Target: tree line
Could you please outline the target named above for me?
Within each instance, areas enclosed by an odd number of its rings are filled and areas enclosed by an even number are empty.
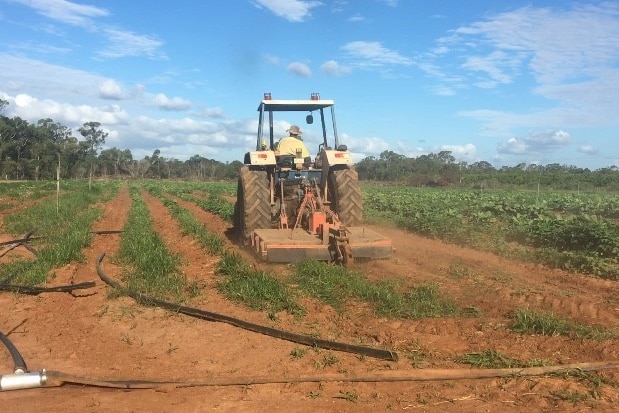
[[[242,163],[238,161],[226,163],[196,155],[184,161],[164,157],[159,149],[141,159],[135,159],[129,149],[102,149],[108,135],[98,122],[86,122],[78,130],[82,139],[75,138],[71,129],[46,117],[33,124],[16,116],[12,118],[2,115],[9,102],[0,98],[0,179],[68,179],[92,177],[117,177],[179,179],[236,179]],[[360,180],[383,181],[392,181],[415,186],[470,186],[484,188],[514,186],[523,187],[540,185],[557,189],[571,189],[592,187],[619,190],[619,174],[616,166],[592,170],[569,165],[554,164],[540,165],[523,163],[513,166],[495,167],[485,160],[472,163],[458,162],[449,150],[410,157],[390,151],[384,151],[377,157],[369,156],[355,164]]]
[[[78,130],[82,140],[75,137],[71,129],[49,118],[41,119],[35,124],[29,122],[16,116],[11,118],[3,115],[3,110],[8,106],[8,101],[0,99],[0,179],[7,179],[61,179],[111,176],[118,177],[186,179],[235,179],[242,162],[237,161],[226,163],[196,155],[185,161],[163,157],[160,150],[156,149],[153,154],[142,159],[135,159],[129,149],[119,149],[115,147],[108,149],[102,149],[108,135],[101,127],[100,122],[86,122]]]
[[[570,189],[604,188],[611,190],[619,190],[619,171],[616,165],[594,170],[555,163],[543,165],[521,163],[514,166],[504,166],[497,168],[485,160],[472,163],[457,162],[450,151],[426,154],[415,157],[409,157],[390,151],[384,151],[378,157],[370,156],[355,164],[360,180],[395,181],[414,186],[451,186],[489,188],[496,187],[537,187],[542,186],[559,190]]]

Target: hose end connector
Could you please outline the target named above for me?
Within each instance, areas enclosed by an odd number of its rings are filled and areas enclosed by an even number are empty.
[[[47,381],[46,371],[42,370],[41,372],[23,373],[19,373],[4,375],[0,375],[0,391],[7,391],[41,387],[45,385]]]

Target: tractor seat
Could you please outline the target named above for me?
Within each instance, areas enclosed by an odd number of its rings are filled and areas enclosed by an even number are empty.
[[[276,156],[276,161],[277,165],[283,168],[294,168],[295,166],[294,162],[295,156],[291,155],[279,155],[281,156]],[[311,164],[311,156],[309,156],[304,158],[303,167],[308,168]]]

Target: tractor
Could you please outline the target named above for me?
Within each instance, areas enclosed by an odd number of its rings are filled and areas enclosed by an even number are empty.
[[[327,261],[348,265],[356,258],[387,258],[393,253],[392,241],[362,224],[362,195],[348,146],[339,143],[337,132],[333,100],[321,99],[319,93],[312,93],[309,100],[272,100],[270,92],[265,94],[258,107],[258,130],[255,150],[246,153],[238,178],[237,198],[234,210],[234,225],[236,234],[244,245],[249,245],[263,259],[270,262],[296,262],[307,259]],[[316,157],[304,156],[304,143],[299,139],[299,148],[292,152],[280,152],[279,139],[274,136],[274,116],[305,114],[306,125],[313,125],[315,114],[319,119],[322,134]]]

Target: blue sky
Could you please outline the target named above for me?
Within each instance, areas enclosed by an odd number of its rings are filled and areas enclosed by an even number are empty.
[[[498,167],[523,163],[557,163],[594,169],[619,164],[619,2],[518,1],[334,0],[183,0],[172,2],[145,0],[0,0],[0,98],[10,101],[5,116],[19,116],[31,122],[47,117],[73,128],[95,120],[109,133],[105,147],[129,148],[137,160],[159,148],[163,157],[184,160],[196,154],[224,161],[239,159],[256,144],[257,106],[265,91],[280,99],[303,99],[318,91],[322,98],[335,100],[340,142],[347,143],[357,161],[389,150],[412,157],[448,149],[461,162],[487,161]],[[276,122],[276,131],[283,135],[290,124],[301,124],[309,147],[317,149],[317,129],[303,124],[303,116],[289,115]]]

